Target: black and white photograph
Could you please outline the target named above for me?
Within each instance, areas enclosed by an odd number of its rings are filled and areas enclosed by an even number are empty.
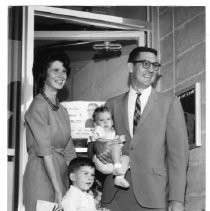
[[[207,211],[206,152],[206,100],[207,44],[207,22],[208,6],[202,1],[191,4],[172,4],[137,2],[133,5],[128,2],[81,3],[75,4],[66,1],[34,4],[27,2],[17,4],[13,2],[0,8],[7,16],[3,20],[6,24],[3,42],[6,47],[2,71],[6,73],[5,86],[6,103],[4,115],[7,121],[2,129],[6,134],[1,148],[5,148],[5,173],[6,180],[1,180],[5,187],[1,197],[6,207],[1,210],[14,211]]]

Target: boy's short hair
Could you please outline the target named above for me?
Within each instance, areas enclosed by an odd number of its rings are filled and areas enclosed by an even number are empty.
[[[91,167],[95,169],[95,165],[92,160],[86,157],[76,157],[78,158],[74,158],[73,161],[72,159],[68,167],[68,174],[73,173],[78,170],[79,170],[80,167],[87,166]]]
[[[93,121],[96,122],[96,116],[100,113],[108,112],[111,113],[108,107],[103,105],[99,107],[94,110],[93,115]]]

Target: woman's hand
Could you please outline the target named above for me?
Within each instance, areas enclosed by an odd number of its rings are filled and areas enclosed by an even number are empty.
[[[55,209],[58,210],[62,209],[61,203],[62,199],[62,192],[60,191],[55,191],[55,201],[58,205],[59,206]]]
[[[61,208],[61,202],[63,194],[62,191],[63,191],[62,188],[63,188],[61,184],[63,183],[59,181],[61,180],[58,180],[59,176],[58,178],[57,175],[60,175],[56,173],[55,166],[54,166],[52,154],[51,154],[49,155],[44,156],[44,162],[46,170],[52,184],[55,194],[55,201],[58,205],[58,208]],[[57,208],[56,209],[57,211]]]
[[[169,202],[168,211],[184,211],[185,210],[184,205],[182,202],[176,201],[171,201]]]

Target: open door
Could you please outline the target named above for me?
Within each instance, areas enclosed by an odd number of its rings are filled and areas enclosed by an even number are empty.
[[[33,98],[33,82],[32,69],[34,53],[34,39],[48,39],[50,38],[56,40],[79,40],[88,41],[95,40],[132,39],[137,40],[138,45],[142,46],[146,45],[147,35],[151,28],[151,26],[149,22],[118,17],[106,15],[95,14],[88,12],[84,12],[54,7],[40,6],[25,6],[23,9],[23,21],[22,44],[22,85],[21,114],[21,122],[20,137],[19,176],[18,205],[18,210],[25,210],[22,201],[22,192],[23,176],[27,160],[26,143],[24,120],[24,115],[30,104]],[[41,17],[49,20],[60,20],[78,24],[82,24],[101,27],[101,31],[80,31],[59,31],[55,32],[47,31],[34,31],[34,24],[37,17]],[[114,29],[108,31],[102,30],[105,28]]]

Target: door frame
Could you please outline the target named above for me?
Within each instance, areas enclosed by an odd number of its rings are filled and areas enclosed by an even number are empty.
[[[24,115],[33,99],[33,81],[32,68],[34,56],[34,39],[53,38],[57,40],[66,38],[64,39],[72,40],[77,39],[90,40],[91,38],[98,39],[106,38],[107,39],[125,39],[126,37],[130,39],[135,39],[138,41],[138,45],[145,45],[148,40],[148,37],[151,31],[151,23],[146,21],[136,20],[125,18],[107,15],[96,14],[88,12],[84,12],[54,7],[44,6],[23,6],[23,19],[22,42],[22,73],[21,106],[20,139],[19,176],[18,205],[18,210],[25,210],[22,202],[23,198],[22,188],[23,182],[23,176],[27,160],[26,141],[25,129],[24,120]],[[102,28],[106,27],[123,30],[118,32],[110,31],[110,33],[101,31],[93,32],[85,32],[86,36],[84,36],[82,32],[54,32],[53,35],[48,32],[35,32],[34,29],[35,16],[41,16],[51,18],[59,19],[63,19],[77,23],[94,25]]]
[[[54,40],[58,41],[59,40],[69,40],[67,41],[74,40],[92,41],[96,41],[111,40],[109,41],[116,40],[136,40],[139,47],[145,45],[146,36],[144,31],[85,31],[85,34],[84,31],[53,31],[53,34],[52,31],[35,31],[34,36],[35,40]]]

